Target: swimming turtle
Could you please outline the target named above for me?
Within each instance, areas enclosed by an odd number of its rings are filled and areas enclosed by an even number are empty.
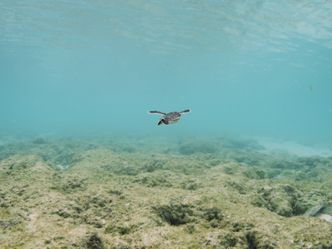
[[[162,115],[162,117],[158,123],[158,125],[164,124],[166,125],[175,123],[180,120],[181,114],[188,113],[192,110],[189,109],[184,110],[179,112],[172,112],[166,113],[158,111],[149,111],[150,114],[158,114]]]

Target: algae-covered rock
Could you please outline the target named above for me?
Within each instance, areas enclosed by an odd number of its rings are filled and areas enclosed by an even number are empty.
[[[0,219],[0,228],[7,229],[9,229],[17,225],[22,223],[22,219],[18,217],[17,218],[7,219]]]
[[[282,170],[278,169],[269,169],[265,172],[266,174],[266,178],[269,178],[270,179],[279,177],[282,173]]]
[[[250,249],[276,249],[277,247],[276,242],[272,241],[267,237],[254,231],[250,231],[245,234],[245,238],[247,243],[247,248]]]
[[[301,198],[303,194],[295,188],[289,185],[279,185],[275,187],[264,187],[258,190],[258,196],[252,199],[252,204],[257,206],[264,207],[282,216],[288,217],[301,214],[305,212],[306,208]]]
[[[144,170],[147,172],[152,172],[154,171],[163,169],[164,165],[165,165],[166,161],[162,160],[151,160],[153,161],[149,161],[144,167]]]
[[[231,153],[230,159],[231,159],[237,163],[239,163],[252,166],[260,164],[259,163],[259,158],[254,157],[246,152],[247,153]]]
[[[52,187],[52,189],[58,190],[65,193],[71,193],[85,190],[87,186],[86,181],[86,179],[78,176],[62,177],[62,175],[56,174],[54,176],[55,181]]]
[[[192,180],[190,180],[188,181],[182,182],[181,185],[182,188],[188,190],[196,190],[201,186],[198,183]]]
[[[43,159],[46,163],[54,168],[59,169],[66,169],[77,163],[82,159],[80,153],[89,149],[89,147],[85,143],[74,141],[69,141],[47,140],[44,138],[37,138],[31,141],[27,141],[16,143],[7,144],[4,148],[0,149],[0,159],[5,159],[13,155],[34,155],[39,157]]]
[[[59,154],[50,158],[48,156],[44,155],[43,154],[43,159],[48,162],[49,162],[56,167],[63,170],[63,169],[67,169],[73,165],[79,162],[81,159],[80,155],[75,152],[64,150],[62,150]]]
[[[90,235],[87,239],[85,244],[85,248],[90,249],[103,249],[105,248],[102,240],[97,234],[94,234]]]
[[[221,245],[225,248],[232,248],[236,246],[238,242],[239,238],[234,234],[229,232],[226,233],[219,236],[220,241],[220,245]]]
[[[135,179],[134,178],[134,182],[139,183],[148,187],[154,187],[158,186],[163,187],[171,187],[172,185],[172,184],[167,178],[162,175],[154,175],[148,174],[150,175],[145,174],[147,175],[140,176]]]
[[[265,172],[262,170],[255,168],[249,168],[245,170],[243,174],[247,177],[251,179],[264,179],[266,176]]]
[[[270,162],[270,166],[271,168],[284,169],[295,169],[302,168],[303,166],[301,163],[293,160],[282,160],[278,159],[280,160],[274,160]]]
[[[173,204],[173,203],[169,205],[164,205],[156,207],[154,207],[154,211],[156,212],[158,216],[171,225],[177,226],[180,225],[185,224],[191,221],[192,219],[193,212],[192,208],[188,205],[182,204]]]
[[[330,215],[332,215],[332,202],[328,203],[327,202],[325,206],[324,204],[324,208],[320,211],[322,211],[322,213]]]
[[[47,139],[40,137],[38,137],[34,139],[33,138],[32,143],[35,144],[40,145],[47,144],[48,143]]]
[[[312,207],[306,211],[304,215],[307,216],[316,216],[319,212],[320,214],[320,211],[324,209],[325,205],[323,204],[319,204],[317,205]]]
[[[0,208],[9,208],[7,207],[11,206],[10,202],[7,200],[6,195],[5,193],[1,192],[0,193]]]
[[[250,231],[253,227],[254,229],[254,225],[249,223],[237,222],[235,222],[231,224],[231,228],[229,229],[233,232],[235,232],[246,231],[244,232]]]
[[[301,157],[297,159],[298,162],[303,165],[310,168],[314,168],[318,166],[327,164],[329,163],[328,159],[316,156],[311,156],[313,157]]]
[[[112,234],[116,233],[122,235],[124,235],[129,234],[133,232],[137,229],[137,225],[135,224],[130,224],[124,223],[126,224],[111,224],[107,225],[105,229],[105,233]]]
[[[217,220],[219,221],[223,219],[224,215],[223,215],[221,210],[219,208],[215,207],[211,208],[208,208],[203,210],[203,212],[202,217],[208,221]]]
[[[224,173],[231,175],[235,174],[237,171],[238,170],[233,168],[235,167],[228,166],[224,166],[223,169]]]
[[[39,160],[38,161],[38,157],[34,156],[13,156],[15,157],[11,157],[7,162],[7,172],[6,170],[7,175],[12,175],[21,172],[27,172],[31,170],[36,165]]]
[[[128,243],[124,242],[119,242],[121,243],[117,243],[110,248],[113,249],[131,249],[134,247],[131,247]]]
[[[236,235],[230,233],[220,232],[221,233],[215,232],[211,232],[213,233],[208,233],[203,242],[203,245],[199,248],[224,249],[233,248],[237,245],[238,239]]]
[[[191,155],[197,153],[204,153],[213,154],[218,152],[218,148],[216,144],[206,141],[193,140],[191,141],[185,141],[180,143],[179,148],[179,153],[185,155]]]
[[[221,137],[209,140],[187,139],[178,144],[173,141],[169,143],[164,141],[160,143],[153,136],[154,145],[133,139],[124,142],[135,149],[131,150],[116,150],[118,143],[115,139],[111,146],[106,141],[65,139],[56,141],[51,139],[22,141],[16,145],[0,147],[0,157],[13,154],[0,162],[0,248],[7,249],[18,248],[119,248],[205,248],[209,249],[288,248],[299,249],[303,248],[324,249],[331,248],[332,225],[328,222],[332,214],[331,175],[331,159],[311,158],[300,158],[296,156],[273,154],[263,154],[252,146],[240,143],[227,145]],[[62,171],[57,169],[56,164],[71,164]],[[309,209],[314,217],[302,216]],[[191,143],[196,145],[185,148]],[[179,146],[184,146],[181,153]]]
[[[317,217],[328,222],[332,223],[332,203],[322,203],[315,205],[308,209],[304,214],[304,216],[308,216]]]
[[[122,175],[135,176],[142,172],[141,171],[140,168],[135,165],[127,165],[123,164],[121,165],[117,165],[117,167],[113,167],[113,166],[109,168],[111,172],[120,175]],[[104,168],[106,168],[105,166]]]
[[[208,208],[201,210],[202,212],[200,216],[202,218],[207,221],[208,221],[210,227],[216,228],[221,226],[221,221],[223,220],[224,216],[224,215],[220,209],[216,207],[211,207],[213,208]]]
[[[251,150],[258,151],[262,149],[264,149],[265,148],[256,141],[257,140],[251,139],[240,139],[228,137],[224,137],[220,139],[221,143],[221,146],[224,148],[235,150]]]
[[[65,209],[60,209],[56,211],[53,213],[59,215],[59,216],[64,218],[68,218],[72,216],[70,213],[71,212]]]
[[[248,190],[248,186],[243,182],[232,180],[228,180],[225,185],[230,188],[235,190],[240,194],[246,194]]]

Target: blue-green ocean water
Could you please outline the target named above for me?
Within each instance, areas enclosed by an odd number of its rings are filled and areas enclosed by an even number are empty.
[[[44,134],[69,135],[133,134],[169,136],[174,135],[218,135],[227,134],[285,139],[313,144],[332,144],[332,1],[266,1],[167,0],[163,1],[141,0],[77,0],[0,0],[0,135]],[[180,122],[171,126],[156,126],[159,117],[147,114],[148,110],[179,111],[187,108],[193,109]]]

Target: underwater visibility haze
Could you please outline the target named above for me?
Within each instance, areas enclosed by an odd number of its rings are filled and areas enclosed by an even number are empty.
[[[82,134],[100,132],[109,133],[116,132],[168,134],[169,130],[157,130],[151,124],[152,119],[144,114],[150,109],[162,109],[168,112],[189,108],[195,112],[185,124],[180,124],[169,133],[189,131],[193,134],[216,134],[231,133],[245,135],[265,136],[316,143],[328,143],[332,138],[332,93],[331,1],[304,2],[288,1],[126,1],[10,1],[4,0],[0,2],[1,14],[0,20],[1,30],[1,73],[1,132],[70,133],[78,131]]]
[[[251,248],[332,248],[332,1],[254,0],[250,1],[140,0],[56,0],[0,0],[0,248]],[[163,115],[149,115],[149,111],[160,111]]]

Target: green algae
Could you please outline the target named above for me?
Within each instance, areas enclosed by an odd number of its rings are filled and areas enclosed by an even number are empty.
[[[165,221],[171,225],[176,226],[188,223],[192,220],[191,216],[193,215],[193,211],[191,207],[188,205],[171,203],[170,205],[166,205],[158,206],[153,208],[154,210],[160,218]]]
[[[105,248],[103,242],[100,237],[96,234],[91,235],[87,240],[86,243],[86,248],[89,249],[101,249]]]
[[[190,155],[199,153],[208,154],[214,154],[218,152],[218,147],[213,143],[206,141],[196,140],[190,141],[192,140],[188,140],[180,142],[179,147],[179,153],[183,155]]]
[[[130,140],[102,139],[85,140],[61,139],[56,140],[36,138],[25,142],[21,141],[1,149],[0,172],[1,185],[0,194],[0,232],[6,239],[0,239],[0,248],[179,248],[331,248],[332,224],[315,217],[307,217],[303,215],[309,210],[323,203],[322,212],[330,212],[331,194],[331,158],[268,155],[261,152],[261,147],[251,140],[233,141],[229,138],[219,138],[212,142],[194,139],[182,140],[178,143],[161,141],[159,147],[143,140],[137,139]],[[59,163],[68,166],[58,168]]]

